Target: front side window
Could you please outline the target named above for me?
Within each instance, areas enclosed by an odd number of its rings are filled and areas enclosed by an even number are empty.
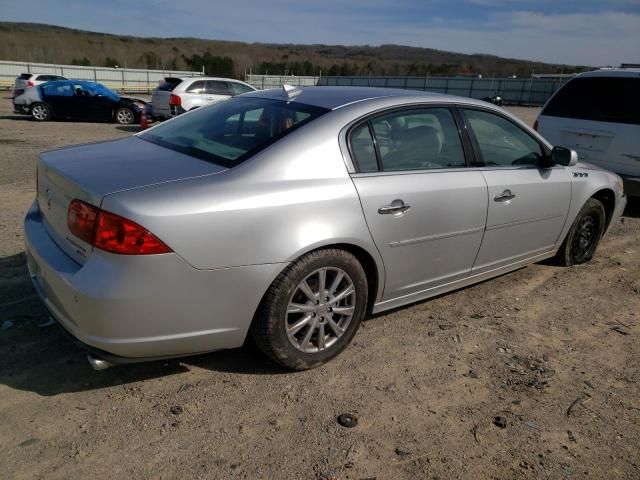
[[[255,90],[246,85],[240,83],[234,82],[228,82],[228,87],[230,91],[231,91],[233,95],[238,95],[249,92],[253,91]]]
[[[425,108],[391,113],[372,119],[370,123],[376,142],[382,169],[386,171],[392,171],[434,169],[464,167],[466,163],[460,135],[451,112],[448,108]]]
[[[640,78],[626,77],[580,77],[571,80],[557,92],[543,111],[542,115],[587,120],[631,124],[640,124]]]
[[[544,154],[540,145],[535,139],[513,123],[500,116],[484,111],[467,109],[463,110],[468,125],[471,129],[479,147],[482,158],[482,164],[486,166],[502,166],[537,165],[540,161]]]
[[[206,82],[205,93],[209,94],[218,95],[232,95],[227,86],[227,82],[219,81],[210,81],[212,80]]]
[[[156,127],[138,137],[161,146],[230,168],[235,166],[300,127],[314,120],[328,111],[324,108],[276,100],[238,97],[203,108]]]

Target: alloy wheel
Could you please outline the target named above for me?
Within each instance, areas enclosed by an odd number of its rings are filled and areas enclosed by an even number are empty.
[[[288,339],[295,348],[306,353],[313,353],[322,351],[332,346],[345,332],[354,314],[356,302],[356,291],[352,280],[344,270],[334,267],[324,267],[314,271],[299,283],[289,301],[286,314],[286,331]]]
[[[48,116],[48,110],[45,106],[41,105],[35,105],[32,109],[32,114],[35,119],[40,120],[46,120]]]
[[[123,124],[128,124],[133,123],[133,115],[131,111],[126,109],[122,109],[117,112],[116,118],[118,123]]]

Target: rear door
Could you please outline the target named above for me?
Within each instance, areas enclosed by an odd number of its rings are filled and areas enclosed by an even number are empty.
[[[205,88],[206,84],[205,80],[197,80],[188,85],[185,90],[184,93],[180,94],[181,100],[181,105],[184,110],[188,111],[194,108],[200,107],[206,103],[204,99],[205,93]]]
[[[580,159],[626,176],[640,176],[640,75],[633,76],[579,77],[567,83],[549,102],[539,118],[539,132],[553,144],[577,150]]]
[[[77,104],[73,87],[72,82],[50,82],[37,87],[41,94],[42,100],[51,107],[53,115],[60,117],[73,117],[77,109]]]
[[[488,271],[549,252],[557,241],[566,220],[571,198],[571,179],[564,167],[558,166],[547,167],[544,159],[550,154],[538,140],[505,116],[481,109],[464,108],[462,110],[467,128],[476,151],[477,165],[488,185],[488,207],[486,229],[480,250],[473,268],[474,274]]]
[[[460,131],[451,110],[446,107],[426,107],[417,109],[399,110],[376,116],[352,129],[349,136],[351,154],[359,170],[352,177],[360,197],[365,217],[377,247],[383,258],[386,274],[383,301],[414,294],[418,297],[422,292],[469,275],[481,242],[487,215],[487,187],[481,172],[466,169],[465,152]]]

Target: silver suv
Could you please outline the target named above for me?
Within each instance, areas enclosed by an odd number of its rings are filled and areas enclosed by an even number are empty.
[[[63,80],[67,80],[67,78],[62,76],[51,74],[23,73],[18,77],[17,77],[14,83],[13,97],[16,97],[24,93],[25,89],[50,81]]]
[[[238,80],[215,77],[167,77],[153,90],[152,101],[153,116],[157,118],[169,118],[204,105],[218,102],[246,92],[255,91],[254,87]]]

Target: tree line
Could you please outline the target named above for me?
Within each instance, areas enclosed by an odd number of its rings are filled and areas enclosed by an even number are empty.
[[[493,73],[480,71],[471,64],[457,63],[421,63],[377,61],[359,62],[341,61],[328,66],[314,63],[310,61],[286,60],[282,61],[263,61],[251,68],[252,73],[258,74],[308,76],[368,76],[372,75],[397,76],[461,75],[474,75],[479,73],[489,75]],[[140,57],[137,63],[145,65],[149,69],[180,70],[184,68],[209,75],[234,78],[242,73],[232,57],[212,55],[208,50],[202,54],[183,55],[170,58],[159,57],[154,51],[146,51]],[[526,77],[532,73],[528,66],[506,61],[501,66],[512,74]],[[117,59],[107,56],[100,66],[112,68],[124,67]],[[87,57],[72,59],[71,65],[91,66],[91,63]],[[556,73],[561,73],[561,66],[559,66]]]

